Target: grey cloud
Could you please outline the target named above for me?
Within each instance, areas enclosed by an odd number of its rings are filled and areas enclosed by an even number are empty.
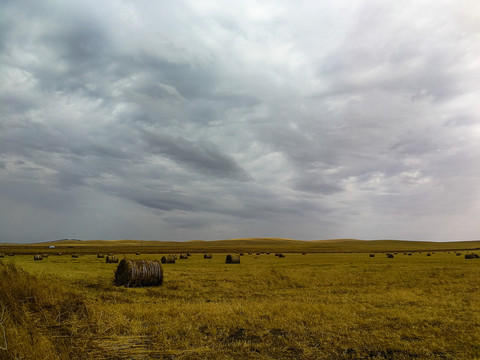
[[[144,134],[149,147],[148,151],[158,154],[164,155],[176,162],[189,166],[202,173],[222,178],[230,178],[243,181],[249,178],[248,174],[236,163],[234,159],[226,155],[215,145],[207,141],[191,141],[184,138],[165,135],[156,135],[149,133]]]
[[[182,1],[163,4],[140,2],[99,3],[91,1],[60,3],[19,1],[0,4],[0,48],[3,66],[1,71],[0,164],[1,175],[0,212],[8,214],[1,204],[30,210],[17,223],[34,223],[47,218],[40,212],[44,203],[49,215],[62,221],[62,236],[84,237],[76,231],[110,237],[125,232],[136,238],[169,237],[177,239],[259,235],[313,238],[345,236],[375,238],[381,236],[415,238],[429,233],[444,236],[432,223],[436,216],[467,239],[475,233],[454,212],[466,219],[477,213],[478,133],[479,114],[474,100],[480,78],[477,60],[480,49],[474,33],[461,30],[443,3],[433,8],[427,3],[395,4],[372,2],[325,4],[306,2],[302,8],[283,1],[275,3],[275,12],[252,19],[248,0],[238,11],[225,12],[221,5],[211,10]],[[3,237],[27,231],[3,221],[0,233]]]

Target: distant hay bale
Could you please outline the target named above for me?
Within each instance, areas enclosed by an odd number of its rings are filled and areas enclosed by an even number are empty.
[[[42,254],[43,258],[48,258],[49,256],[49,254],[48,253],[44,253]]]
[[[180,259],[188,259],[188,255],[184,254],[180,254]]]
[[[285,258],[285,255],[282,253],[281,253],[277,256],[280,258]]]
[[[261,255],[261,253],[257,252],[256,255]]]
[[[3,258],[5,256],[4,253],[0,253],[0,258]]]
[[[175,263],[176,260],[175,257],[176,256],[170,255],[166,256],[163,256],[161,259],[161,263]]]
[[[306,255],[308,253],[304,252],[303,251],[302,255]]]
[[[408,256],[412,256],[412,253],[408,253]]]
[[[240,253],[239,256],[244,256],[244,253]]]
[[[431,253],[427,253],[426,256],[431,256],[432,254]]]
[[[35,255],[34,256],[34,260],[41,260],[43,259],[43,255],[41,254],[37,254]]]
[[[240,262],[240,256],[235,254],[233,255],[230,254],[226,256],[226,263],[229,264],[239,264]]]
[[[189,253],[185,254],[189,257],[192,255]]]
[[[120,286],[134,287],[151,286],[158,286],[163,284],[163,270],[159,260],[145,260],[137,259],[133,260],[127,259],[122,259],[115,272],[115,285]]]
[[[474,253],[468,253],[470,254],[465,254],[465,259],[472,259],[479,258],[479,255]]]
[[[74,254],[76,253],[70,255],[72,256],[70,257],[74,258],[78,258],[78,254]]]
[[[375,254],[369,254],[369,257],[375,257]]]
[[[106,258],[106,263],[118,263],[119,261],[118,257],[114,255],[108,255]]]
[[[456,256],[461,256],[461,254],[462,253],[458,252],[457,251]]]
[[[387,258],[394,258],[394,255],[392,254],[387,254]]]
[[[97,258],[104,258],[104,254],[98,253],[97,256]]]
[[[204,259],[212,259],[213,255],[210,253],[208,254],[204,254]]]
[[[136,252],[136,255],[140,255],[140,252]]]
[[[57,256],[61,256],[63,254],[59,252],[56,253]]]

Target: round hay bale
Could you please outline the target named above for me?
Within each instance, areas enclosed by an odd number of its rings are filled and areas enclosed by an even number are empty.
[[[98,253],[97,256],[97,258],[104,258],[104,254]]]
[[[394,258],[394,255],[392,254],[387,254],[387,258]]]
[[[306,255],[308,253],[304,252],[303,251],[302,255]]]
[[[229,264],[239,264],[240,262],[240,256],[235,254],[233,255],[230,254],[226,256],[226,263]]]
[[[463,255],[465,256],[465,259],[472,259],[479,258],[479,255],[474,253],[471,253]]]
[[[161,259],[161,263],[175,263],[176,260],[174,256],[173,255],[169,255],[167,256],[163,256]]]
[[[34,260],[41,260],[43,259],[43,255],[41,254],[37,254],[35,255],[34,256]]]
[[[184,254],[181,254],[180,257],[180,259],[188,259],[188,255]]]
[[[4,257],[4,253],[0,253],[0,258],[3,258]]]
[[[427,253],[426,256],[431,256],[432,254],[431,253]]]
[[[61,256],[63,254],[59,252],[56,253],[57,256]]]
[[[78,258],[78,254],[72,254],[71,257],[74,258]]]
[[[458,252],[457,251],[456,256],[460,256],[461,254],[462,253]]]
[[[122,259],[115,272],[115,285],[120,286],[134,287],[151,286],[158,286],[163,284],[163,270],[159,260],[147,260],[137,259],[133,260],[127,259]]]
[[[106,263],[118,263],[119,261],[118,257],[114,255],[108,255],[106,258]]]
[[[412,256],[412,253],[408,253],[408,256]]]
[[[192,255],[189,253],[185,254],[189,257]]]
[[[136,252],[136,255],[140,255],[140,252]]]
[[[44,253],[42,254],[43,258],[48,258],[49,256],[49,254],[48,253]]]
[[[375,254],[369,254],[369,257],[375,257]]]
[[[212,259],[213,255],[210,253],[208,254],[204,254],[204,259]]]

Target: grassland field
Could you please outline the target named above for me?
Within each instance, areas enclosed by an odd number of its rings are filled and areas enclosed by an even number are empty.
[[[291,244],[284,244],[284,249],[295,250],[281,258],[263,253],[267,245],[257,247],[247,240],[247,244],[235,243],[229,250],[251,250],[252,254],[245,253],[240,264],[225,264],[225,253],[213,253],[213,259],[203,259],[203,252],[193,246],[191,256],[185,260],[178,259],[175,264],[163,264],[164,284],[159,287],[129,288],[113,286],[113,275],[117,264],[109,264],[90,252],[112,248],[99,243],[89,250],[79,251],[78,259],[67,255],[71,245],[65,244],[64,255],[53,255],[36,262],[30,253],[17,251],[15,256],[0,258],[0,359],[480,359],[480,259],[467,260],[447,247],[434,248],[430,256],[424,251],[420,252],[399,252],[390,260],[375,243],[375,258],[364,252],[352,252],[351,244],[338,243],[338,252],[301,254],[304,248],[296,248]],[[169,252],[136,254],[131,248],[117,244],[121,258],[158,259]],[[411,249],[423,248],[423,244],[410,244]],[[479,243],[470,243],[468,248],[475,249]]]

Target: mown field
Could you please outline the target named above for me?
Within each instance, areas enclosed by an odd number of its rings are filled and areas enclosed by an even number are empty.
[[[0,259],[0,358],[5,359],[480,359],[480,259],[467,260],[451,251],[437,252],[428,257],[425,252],[410,255],[399,253],[392,259],[381,253],[372,258],[366,253],[286,253],[285,259],[265,254],[242,255],[240,264],[225,264],[225,253],[215,253],[209,261],[197,252],[185,260],[178,259],[175,264],[163,264],[164,284],[159,287],[129,288],[113,286],[113,275],[117,264],[109,264],[89,253],[76,258],[66,255],[52,255],[40,261],[34,261],[32,255],[17,255]],[[126,258],[160,259],[161,254],[136,255],[126,254]]]

